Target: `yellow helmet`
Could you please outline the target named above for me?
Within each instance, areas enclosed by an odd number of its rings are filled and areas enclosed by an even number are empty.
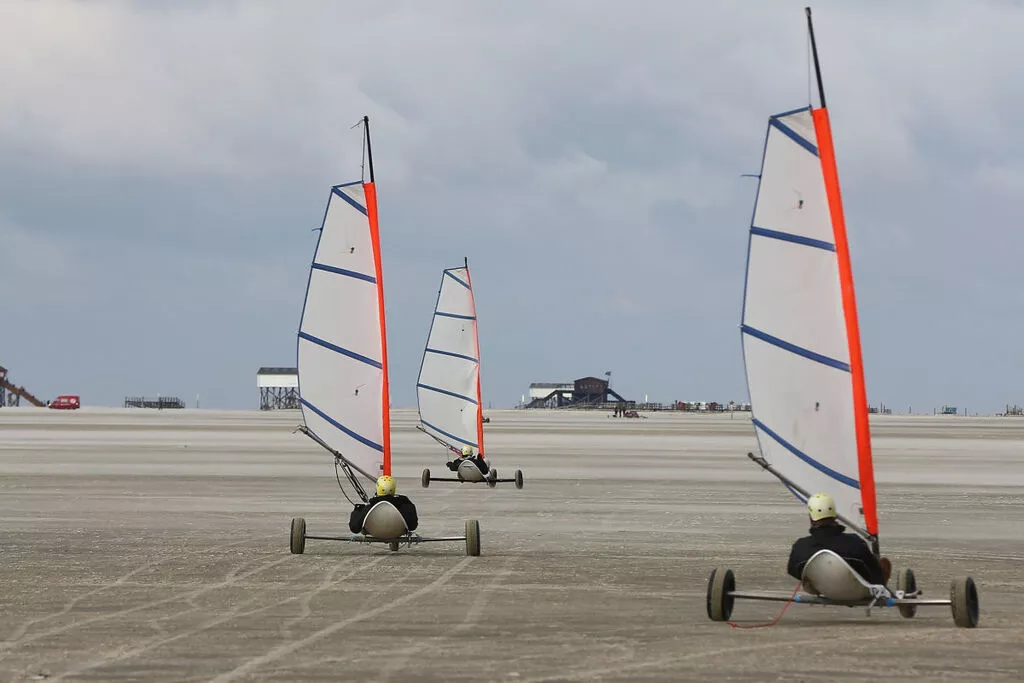
[[[463,456],[472,456],[473,454],[473,448],[469,446],[464,446],[461,451]]]
[[[376,483],[377,496],[395,495],[396,491],[396,484],[394,479],[391,476],[386,475],[379,477]]]
[[[807,502],[809,514],[812,521],[816,521],[827,518],[836,517],[836,513],[834,501],[828,494],[823,493],[819,493],[810,497]]]

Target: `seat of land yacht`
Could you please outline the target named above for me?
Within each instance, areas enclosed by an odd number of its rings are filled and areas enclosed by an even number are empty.
[[[884,586],[871,584],[857,571],[858,566],[866,571],[866,566],[862,561],[854,559],[847,560],[830,550],[824,549],[817,552],[807,561],[802,572],[802,581],[804,589],[811,594],[842,602],[857,602],[872,599],[880,595],[888,596],[889,592]]]
[[[364,518],[362,530],[365,535],[383,539],[392,539],[401,537],[409,533],[408,527],[402,515],[395,505],[388,501],[378,501],[368,510]]]

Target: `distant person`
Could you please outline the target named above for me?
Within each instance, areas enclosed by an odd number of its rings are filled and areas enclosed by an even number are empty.
[[[462,461],[467,460],[475,464],[483,475],[487,475],[489,471],[489,466],[486,462],[481,454],[474,455],[474,451],[472,447],[468,446],[463,446],[460,456],[447,463],[448,470],[457,471]]]
[[[815,553],[821,550],[830,550],[851,563],[851,567],[869,583],[886,585],[891,572],[891,564],[886,557],[877,557],[861,537],[852,533],[846,533],[846,527],[838,523],[834,502],[828,494],[819,493],[810,497],[807,504],[811,522],[810,535],[799,539],[793,544],[788,563],[788,573],[796,579],[801,579],[805,565]]]
[[[349,529],[353,533],[361,533],[366,515],[375,504],[382,501],[390,502],[401,514],[409,531],[414,531],[418,525],[418,519],[416,507],[406,496],[396,494],[396,482],[391,476],[384,475],[378,479],[376,485],[376,495],[372,497],[365,503],[355,505],[350,517]]]

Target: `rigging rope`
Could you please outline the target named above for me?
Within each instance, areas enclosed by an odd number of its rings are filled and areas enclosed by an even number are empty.
[[[355,505],[351,499],[345,491],[340,478],[339,469],[340,466],[338,458],[335,458],[335,462],[336,478],[338,482],[339,488],[348,502],[351,504]]]

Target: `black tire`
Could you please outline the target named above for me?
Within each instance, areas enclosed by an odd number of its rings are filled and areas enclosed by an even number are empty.
[[[515,480],[515,485],[517,489],[523,489],[523,475],[521,470],[516,470],[514,478]]]
[[[495,488],[497,483],[497,479],[498,477],[496,468],[491,468],[488,473],[485,477],[485,481],[487,485],[491,488]]]
[[[467,520],[465,528],[466,544],[466,556],[480,556],[480,533],[479,522],[476,520]]]
[[[973,628],[977,626],[980,616],[980,603],[977,588],[972,578],[968,576],[952,580],[950,591],[951,609],[956,626],[966,628]]]
[[[913,570],[909,568],[904,568],[899,571],[897,575],[897,589],[906,593],[913,593],[917,591],[916,579]],[[898,605],[899,614],[904,618],[912,618],[916,615],[917,605]]]
[[[706,608],[709,619],[716,621],[728,621],[731,617],[735,599],[729,594],[735,590],[735,578],[731,569],[724,567],[717,567],[711,574],[708,579]]]
[[[389,547],[392,552],[397,552],[399,549],[399,541],[395,540],[389,542]]]
[[[428,487],[431,479],[430,470],[428,469],[423,469],[421,476],[421,485],[424,489]]]
[[[291,520],[290,541],[290,550],[292,554],[304,554],[306,523],[304,518],[294,518]]]

